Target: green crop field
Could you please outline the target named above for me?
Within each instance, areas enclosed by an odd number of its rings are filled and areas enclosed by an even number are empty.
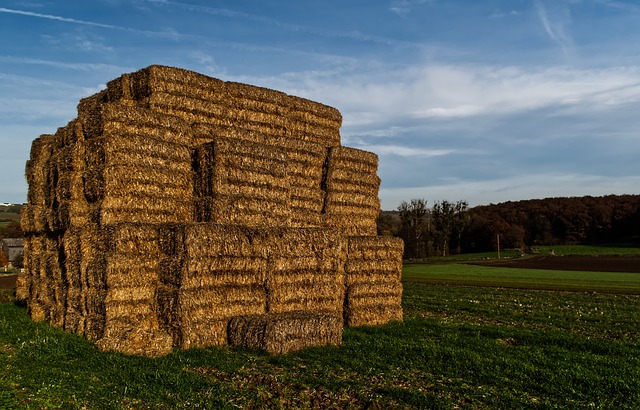
[[[501,268],[463,264],[449,263],[445,264],[427,264],[407,265],[403,270],[403,281],[439,284],[454,284],[470,286],[507,287],[511,288],[601,292],[635,293],[640,295],[640,274],[635,273],[561,271],[534,269]]]
[[[83,409],[303,408],[378,409],[396,408],[469,409],[640,409],[640,293],[628,290],[639,283],[632,277],[578,272],[529,272],[532,282],[567,287],[561,291],[529,289],[524,276],[514,270],[450,263],[446,265],[415,265],[406,267],[403,298],[404,322],[379,327],[345,328],[342,347],[315,348],[279,357],[242,349],[216,348],[175,352],[163,358],[152,359],[100,352],[83,338],[29,320],[26,310],[5,299],[0,306],[0,408],[53,409]],[[412,282],[430,275],[440,279]]]

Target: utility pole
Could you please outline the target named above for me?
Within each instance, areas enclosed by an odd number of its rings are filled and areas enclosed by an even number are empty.
[[[498,259],[500,259],[501,258],[500,253],[500,234],[497,234],[497,241],[498,255]]]

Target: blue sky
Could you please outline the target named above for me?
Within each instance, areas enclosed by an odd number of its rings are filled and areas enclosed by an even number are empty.
[[[430,204],[439,200],[466,200],[472,205],[546,197],[640,193],[640,4],[632,0],[403,0],[247,1],[162,0],[22,1],[1,0],[0,5],[0,163],[0,202],[25,202],[27,188],[23,173],[32,140],[41,134],[51,133],[75,117],[78,100],[101,90],[109,80],[152,64],[177,66],[220,78],[273,88],[334,106],[343,113],[342,144],[378,153],[382,209],[395,209],[402,200],[425,197]]]

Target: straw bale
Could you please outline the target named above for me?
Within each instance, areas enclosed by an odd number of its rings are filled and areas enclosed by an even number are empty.
[[[83,295],[85,303],[85,329],[85,337],[90,340],[93,341],[100,339],[103,334],[105,326],[105,302],[107,290],[103,289],[91,288],[91,287],[83,290]]]
[[[266,304],[266,294],[263,286],[234,284],[232,285],[213,286],[208,288],[195,288],[191,289],[181,288],[179,295],[181,314],[182,321],[197,321],[198,317],[207,316],[221,319],[243,314],[259,314],[265,312]]]
[[[295,209],[307,210],[313,212],[321,213],[323,209],[326,191],[318,188],[311,188],[303,186],[291,186],[289,190],[290,192],[290,206]]]
[[[125,74],[115,79],[107,82],[106,96],[105,99],[110,102],[118,102],[123,104],[134,105],[133,86],[133,74]]]
[[[176,286],[168,285],[160,285],[156,291],[157,316],[160,329],[167,332],[172,338],[172,344],[179,347],[182,343],[182,336],[181,323],[179,311],[179,288]]]
[[[229,112],[230,110],[225,104],[191,95],[180,95],[163,92],[155,92],[145,100],[149,108],[156,112],[177,117],[188,123],[194,123],[196,122],[218,124],[228,124],[231,116]]]
[[[221,80],[213,78],[191,71],[172,67],[156,65],[152,65],[148,67],[132,74],[132,97],[137,100],[141,100],[155,93],[162,92],[167,92],[179,95],[197,95],[205,99],[225,98],[223,91],[226,84]]]
[[[121,288],[127,292],[130,290],[139,290],[136,294],[131,296],[136,300],[143,298],[150,298],[149,293],[153,291],[158,284],[160,279],[158,254],[113,253],[106,255],[106,282],[109,292],[108,297],[112,297],[117,298],[118,293],[115,291]]]
[[[290,115],[294,118],[307,118],[301,115],[312,115],[318,118],[321,118],[332,121],[338,129],[341,126],[342,118],[340,111],[333,107],[301,97],[289,96],[289,102],[290,110],[293,111]]]
[[[347,284],[360,283],[367,283],[371,281],[377,281],[396,282],[400,281],[402,269],[402,262],[395,259],[397,258],[365,260],[353,259],[349,256],[345,268]]]
[[[302,208],[291,207],[291,217],[290,228],[320,228],[326,226],[324,215],[320,213],[313,211],[306,210]]]
[[[25,170],[25,176],[29,185],[30,193],[29,202],[36,204],[44,204],[44,199],[42,191],[46,184],[46,179],[47,165],[52,154],[54,143],[54,135],[48,134],[43,134],[32,142],[29,161],[27,159]]]
[[[176,172],[185,172],[190,170],[191,164],[190,146],[184,144],[153,137],[145,134],[138,134],[122,132],[111,132],[102,136],[94,137],[86,142],[87,166],[93,167],[103,165],[131,165],[155,167],[165,167]]]
[[[388,236],[357,236],[348,238],[348,254],[349,260],[355,260],[359,259],[370,260],[392,260],[401,262],[404,248],[404,242],[400,238]]]
[[[341,146],[339,147],[334,147],[329,150],[329,158],[330,166],[343,167],[368,173],[374,174],[377,172],[378,160],[378,156],[374,153],[350,147]]]
[[[326,225],[334,227],[340,230],[341,233],[346,236],[374,236],[377,232],[376,217],[372,215],[373,211],[363,215],[363,212],[354,207],[349,208],[340,208],[336,209],[327,208],[327,211],[331,210],[331,212],[327,212],[324,217]]]
[[[159,239],[159,228],[154,224],[149,224],[133,222],[134,223],[119,223],[105,227],[101,230],[105,236],[106,245],[111,253],[118,254],[135,255],[153,257],[157,264],[157,256],[160,252]],[[136,257],[130,258],[132,262],[136,262]],[[141,260],[146,263],[148,261]]]
[[[16,282],[16,293],[15,297],[17,301],[22,302],[26,302],[29,298],[31,282],[32,278],[28,273],[25,272],[18,275]]]
[[[216,319],[204,316],[195,321],[183,321],[181,324],[181,348],[185,349],[194,348],[204,348],[214,346],[223,346],[227,344],[227,328],[229,323],[229,319]]]
[[[184,241],[186,254],[190,257],[224,256],[256,256],[256,250],[252,245],[248,231],[238,226],[203,223],[184,224]]]
[[[193,156],[193,167],[196,174],[194,192],[200,197],[218,195],[234,195],[281,201],[288,195],[288,182],[285,177],[287,168],[285,151],[277,147],[260,144],[250,141],[221,137],[210,143],[204,144],[195,148]]]
[[[341,316],[331,312],[288,312],[290,313],[245,316],[233,318],[229,324],[229,344],[233,346],[244,346],[250,348],[264,350],[272,354],[284,354],[309,347],[341,344],[343,322]]]
[[[331,228],[282,228],[261,231],[257,231],[253,237],[253,242],[256,247],[260,249],[266,249],[269,253],[270,257],[301,257],[308,256],[324,258],[329,257],[342,258],[346,257],[346,244],[345,240],[339,232]]]
[[[82,292],[79,288],[70,286],[67,292],[67,299],[65,315],[64,329],[67,331],[79,334],[83,334],[84,330],[84,322],[85,320],[83,312],[85,309],[84,304],[84,300]]]
[[[307,141],[321,144],[327,147],[339,146],[340,142],[340,135],[339,130],[331,127],[320,126],[303,122],[290,120],[287,124],[286,135],[289,139]]]
[[[89,176],[85,182],[86,197],[93,202],[102,200],[107,195],[112,197],[138,195],[157,196],[170,196],[179,199],[189,198],[193,189],[193,174],[189,171],[173,171],[168,168],[157,166],[153,167],[136,165],[117,165],[105,167],[100,175]]]
[[[291,104],[288,95],[279,91],[257,86],[234,82],[224,82],[224,88],[226,93],[235,105],[242,105],[243,101],[246,104],[252,103],[251,107],[263,107],[264,112],[274,113],[282,115],[286,115]],[[264,104],[255,104],[259,102]]]
[[[35,322],[42,322],[48,320],[48,310],[46,306],[36,301],[31,301],[28,305],[28,311],[31,318]]]
[[[132,194],[118,197],[106,196],[103,201],[100,208],[100,221],[102,225],[107,225],[125,222],[151,223],[156,224],[188,221],[192,220],[193,214],[193,202],[189,199],[181,199],[174,196],[146,195],[141,194],[137,195],[133,193]]]
[[[320,188],[323,178],[324,170],[324,166],[327,154],[326,147],[321,144],[307,141],[288,140],[286,145],[288,166],[288,176],[292,186],[303,186],[313,188]]]
[[[346,309],[345,320],[345,325],[349,327],[370,326],[383,325],[393,321],[403,321],[403,314],[402,307],[398,306],[384,305],[373,305],[375,306],[370,306],[365,309]]]
[[[44,234],[48,227],[47,221],[48,209],[43,205],[24,204],[21,209],[21,215],[20,222],[22,230],[26,234]]]
[[[160,253],[166,256],[173,257],[181,256],[185,251],[185,231],[187,224],[185,223],[168,223],[164,224],[158,225],[158,248]]]
[[[402,295],[402,285],[399,281],[395,283],[389,282],[368,282],[354,284],[348,287],[345,304],[345,325],[350,326],[376,325],[388,323],[390,321],[402,321],[402,315],[401,299]]]
[[[133,355],[138,355],[150,357],[158,357],[163,356],[171,352],[173,343],[172,337],[167,332],[160,330],[149,330],[132,328],[125,331],[117,331],[105,332],[104,336],[96,342],[97,347],[103,351],[115,351],[126,354]]]
[[[198,222],[214,222],[218,224],[238,225],[253,228],[276,226],[288,226],[290,219],[290,210],[285,201],[281,199],[274,200],[238,195],[217,195],[213,197],[196,198],[194,219]]]
[[[141,139],[150,138],[167,142],[187,145],[191,144],[188,123],[178,117],[144,108],[111,103],[109,104],[101,104],[91,108],[92,112],[86,113],[79,112],[79,117],[82,122],[84,136],[88,140],[98,137],[106,137],[114,135],[124,135],[132,138],[136,136]]]
[[[346,307],[349,309],[365,309],[370,306],[379,305],[400,306],[402,293],[402,285],[400,281],[392,282],[385,281],[383,282],[375,282],[371,281],[367,283],[360,283],[354,284],[348,287],[347,292]]]
[[[322,310],[329,311],[342,312],[345,291],[344,284],[335,280],[327,280],[323,281],[315,279],[299,280],[293,283],[281,283],[277,284],[275,280],[268,280],[266,285],[268,290],[267,301],[267,311],[270,313],[283,313],[297,311],[317,311]],[[300,272],[298,276],[303,276]]]
[[[267,262],[266,258],[257,255],[253,256],[212,256],[196,257],[192,256],[186,259],[184,266],[184,272],[181,285],[185,288],[195,288],[218,285],[245,285],[249,284],[260,285],[264,283],[267,266]]]
[[[194,147],[211,142],[219,138],[226,138],[234,140],[244,140],[267,146],[280,147],[284,147],[287,141],[283,136],[244,129],[236,123],[229,125],[201,123],[195,123],[191,125],[192,140]]]

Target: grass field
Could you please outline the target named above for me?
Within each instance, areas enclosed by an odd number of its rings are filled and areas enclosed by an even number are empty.
[[[631,293],[640,294],[640,274],[634,273],[560,271],[531,269],[501,268],[483,266],[455,264],[447,263],[448,264],[406,265],[402,276],[405,281],[418,282],[434,284],[455,284],[469,286],[507,287],[511,288],[598,292]]]
[[[590,409],[595,408],[640,409],[640,293],[562,292],[472,285],[461,281],[480,276],[467,265],[446,264],[448,270],[422,271],[416,266],[406,267],[405,277],[441,274],[442,283],[404,282],[403,304],[406,321],[375,328],[345,329],[342,347],[315,348],[284,356],[273,356],[241,349],[215,349],[179,351],[158,360],[99,352],[84,339],[29,320],[24,308],[8,303],[0,304],[0,408],[128,409],[259,408],[365,408],[504,409],[535,408]],[[574,289],[595,281],[598,287],[618,288],[626,276],[589,276],[585,273],[576,273],[554,283]],[[480,273],[504,284],[520,285],[524,279],[511,270],[501,272],[501,268],[486,268]],[[568,272],[547,272],[548,276],[535,273],[535,284]]]

